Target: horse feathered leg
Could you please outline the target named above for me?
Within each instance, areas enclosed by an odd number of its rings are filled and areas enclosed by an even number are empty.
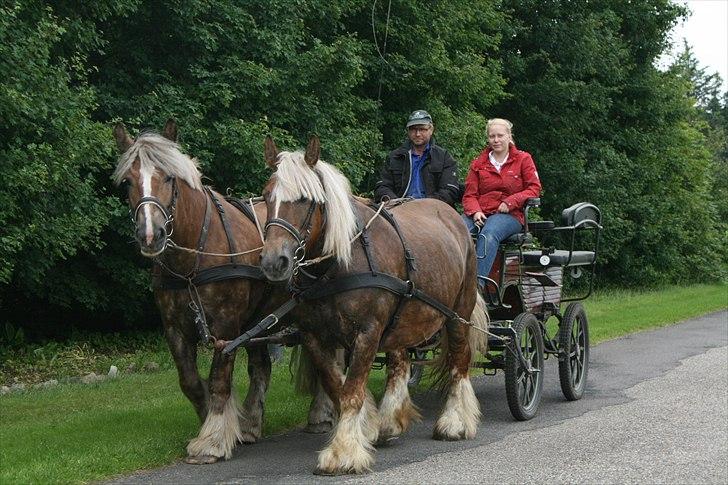
[[[234,446],[241,440],[243,435],[240,423],[241,409],[237,398],[232,391],[232,377],[235,355],[225,355],[220,351],[215,351],[211,368],[209,383],[210,395],[208,414],[197,437],[191,440],[187,447],[188,456],[186,462],[194,464],[203,464],[212,463],[221,458],[231,458]]]
[[[446,323],[447,343],[446,356],[447,370],[449,370],[450,383],[446,402],[442,412],[435,426],[433,435],[434,439],[449,440],[472,439],[476,434],[479,421],[481,416],[480,407],[469,378],[469,368],[472,354],[471,341],[476,341],[469,336],[472,329],[460,322],[452,320]],[[464,298],[461,293],[456,310],[459,314],[465,314],[465,311],[474,307],[477,293],[473,287],[472,297]]]
[[[196,362],[197,356],[197,348],[196,341],[187,338],[174,323],[176,323],[172,316],[163,312],[163,319],[165,336],[177,369],[180,387],[183,393],[191,402],[201,422],[205,421],[208,410],[208,401],[209,395],[207,385],[201,378],[198,371]],[[173,308],[171,303],[165,302],[163,307],[161,303],[159,308]]]
[[[369,372],[376,353],[379,333],[374,331],[358,333],[351,355],[350,365],[339,398],[340,413],[338,422],[326,448],[319,452],[317,469],[315,473],[328,475],[350,473],[360,473],[370,470],[374,460],[373,454],[379,431],[379,415],[373,398],[366,387]],[[375,324],[370,328],[377,328]]]
[[[379,443],[398,436],[406,431],[413,420],[417,421],[421,419],[419,412],[411,400],[407,384],[410,377],[410,368],[408,355],[405,349],[387,353],[387,379],[385,391],[379,406],[380,421],[379,436]]]
[[[240,422],[242,436],[241,441],[246,444],[255,443],[262,435],[265,398],[271,375],[271,361],[267,346],[247,347],[249,385],[247,394],[241,411]]]

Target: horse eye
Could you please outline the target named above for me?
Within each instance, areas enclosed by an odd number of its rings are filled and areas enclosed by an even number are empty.
[[[167,175],[164,180],[165,183],[169,183],[173,181],[174,180],[174,176],[170,175]]]
[[[121,189],[127,190],[131,185],[131,181],[129,179],[125,178],[124,178],[119,185]]]

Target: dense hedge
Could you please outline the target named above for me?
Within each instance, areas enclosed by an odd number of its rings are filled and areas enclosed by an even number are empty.
[[[6,338],[19,327],[36,336],[63,335],[70,328],[117,328],[157,321],[150,300],[146,265],[135,253],[125,208],[108,180],[115,161],[110,124],[121,119],[134,130],[160,126],[168,116],[178,119],[185,148],[201,160],[203,170],[217,188],[257,193],[268,174],[260,157],[263,136],[272,132],[281,147],[298,148],[312,132],[322,136],[324,158],[340,166],[362,194],[371,191],[374,171],[386,153],[404,138],[403,119],[413,108],[427,108],[435,117],[438,141],[457,155],[462,173],[485,142],[484,125],[488,117],[505,116],[514,120],[518,145],[534,154],[545,186],[543,216],[554,216],[573,201],[592,200],[604,210],[606,233],[600,273],[605,281],[634,286],[720,278],[726,272],[725,227],[725,186],[716,175],[726,173],[725,104],[716,90],[697,94],[695,87],[706,75],[685,59],[664,73],[652,65],[666,47],[666,33],[684,11],[667,0],[572,2],[565,0],[453,0],[449,1],[271,0],[232,1],[212,0],[103,0],[94,2],[18,0],[0,8],[0,302]]]

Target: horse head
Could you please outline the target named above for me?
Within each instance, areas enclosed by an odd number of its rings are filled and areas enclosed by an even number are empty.
[[[149,132],[143,133],[135,140],[130,137],[123,123],[118,123],[113,130],[114,136],[121,155],[113,176],[115,183],[126,188],[131,217],[135,227],[135,237],[140,246],[141,254],[147,257],[156,257],[165,250],[173,231],[175,214],[182,182],[197,190],[202,190],[201,178],[195,161],[181,152],[176,142],[177,136],[177,125],[171,118],[165,125],[161,135]]]
[[[356,220],[351,202],[351,192],[348,180],[334,167],[320,160],[320,143],[318,137],[311,138],[305,152],[279,152],[271,137],[267,137],[265,143],[265,160],[275,171],[264,188],[263,195],[267,209],[264,246],[261,255],[261,267],[266,277],[272,281],[284,281],[291,278],[299,264],[307,258],[323,255],[335,256],[340,264],[348,266],[351,256],[350,240],[356,230]]]

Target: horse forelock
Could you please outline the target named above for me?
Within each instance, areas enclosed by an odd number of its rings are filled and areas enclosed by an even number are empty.
[[[167,175],[170,175],[185,181],[189,186],[196,190],[202,190],[201,174],[196,160],[181,152],[178,144],[156,133],[144,133],[139,136],[128,150],[120,156],[118,164],[112,176],[115,183],[119,184],[134,163],[138,158],[142,167],[159,170]]]
[[[351,260],[351,239],[356,231],[356,218],[351,199],[352,195],[349,182],[343,174],[333,166],[320,160],[311,169],[305,161],[303,151],[285,152],[279,154],[272,197],[275,202],[275,212],[278,213],[280,202],[293,202],[302,199],[323,203],[326,214],[327,227],[325,233],[323,251],[324,255],[333,254],[341,265],[347,268]]]

